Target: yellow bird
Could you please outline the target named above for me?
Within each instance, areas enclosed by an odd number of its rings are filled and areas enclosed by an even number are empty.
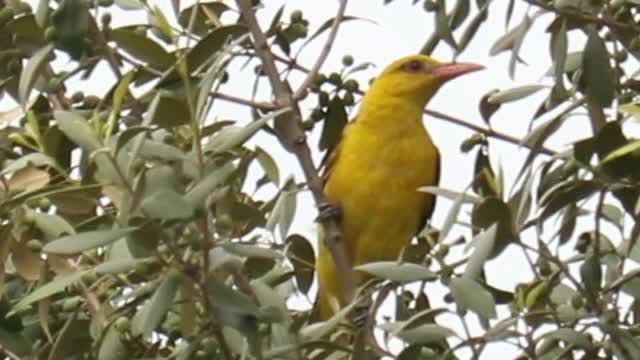
[[[328,200],[342,210],[342,229],[349,257],[354,266],[370,262],[397,259],[403,247],[409,244],[414,234],[422,228],[433,212],[435,201],[434,196],[417,190],[421,186],[438,184],[440,165],[439,152],[422,123],[423,109],[442,84],[457,76],[482,69],[480,65],[465,63],[442,63],[423,55],[414,55],[399,59],[387,67],[375,80],[362,102],[359,114],[345,129],[341,140],[329,157],[326,166],[324,191]],[[340,283],[340,276],[337,272],[331,254],[321,240],[316,265],[319,281],[317,308],[319,319],[326,319],[332,316],[345,302]],[[365,279],[361,274],[355,274],[360,285]],[[465,99],[457,98],[458,103],[465,104]]]

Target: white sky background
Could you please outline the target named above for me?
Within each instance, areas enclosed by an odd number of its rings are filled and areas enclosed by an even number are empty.
[[[523,44],[520,56],[531,65],[518,67],[515,80],[509,79],[507,72],[509,52],[491,58],[488,53],[493,42],[506,32],[504,14],[507,1],[495,1],[490,10],[490,17],[458,60],[476,62],[486,66],[487,70],[459,78],[444,86],[427,107],[483,126],[478,109],[479,100],[487,92],[496,88],[502,89],[541,82],[542,76],[550,64],[547,36],[543,28],[552,18],[549,14],[538,20]],[[367,61],[379,66],[356,74],[362,88],[366,89],[368,80],[379,72],[385,65],[402,56],[416,53],[434,30],[433,14],[424,12],[421,2],[413,7],[410,0],[397,0],[384,7],[381,0],[350,0],[346,14],[374,21],[348,21],[341,26],[332,52],[322,69],[327,74],[341,69],[341,57],[346,54],[353,55],[356,63]],[[425,118],[425,123],[442,155],[441,187],[461,192],[472,179],[475,151],[465,155],[459,149],[461,142],[472,134],[471,130],[437,119]],[[257,14],[266,28],[280,4],[286,3],[284,21],[292,10],[301,9],[310,23],[310,34],[326,20],[336,15],[338,1],[278,0],[266,0],[264,9]],[[530,120],[538,105],[547,94],[544,90],[522,102],[504,105],[492,118],[492,124],[496,130],[520,138],[527,133]],[[531,281],[532,277],[520,250],[508,249],[498,259],[487,264],[487,277],[492,285],[505,289],[512,289],[516,283]],[[505,185],[508,190],[527,153],[516,146],[499,141],[491,141],[491,152],[494,166],[501,164],[505,170]],[[303,193],[298,199],[298,210],[291,232],[301,233],[314,242],[316,238],[313,220],[317,214],[309,193]],[[573,117],[546,145],[561,151],[569,142],[590,135],[590,125],[585,117]],[[271,151],[284,175],[291,172],[301,181],[301,173],[293,156],[286,153],[270,136],[257,136],[251,142]],[[220,91],[245,98],[250,98],[253,79],[253,64],[239,74],[234,74]],[[211,114],[218,118],[246,121],[251,117],[247,107],[216,101]],[[82,83],[84,93],[102,95],[113,85],[114,80],[107,67],[103,66],[96,74],[93,81]],[[309,68],[314,63],[326,37],[326,33],[302,51],[299,62]],[[484,358],[513,358],[519,353],[514,347],[490,345],[483,353]],[[143,13],[127,12],[125,19],[120,11],[113,11],[113,27],[146,21]],[[441,226],[451,205],[450,201],[439,199],[432,222],[437,227]],[[436,49],[434,57],[442,61],[452,61],[452,53],[446,44],[442,43]],[[527,6],[518,1],[509,28],[519,24]],[[583,45],[582,38],[571,36],[570,50],[580,50]],[[459,227],[448,236],[452,239],[463,233],[469,239],[469,230]],[[5,96],[0,103],[0,112],[15,106]],[[170,14],[168,1],[149,1],[160,5]],[[302,109],[308,114],[315,99],[312,93],[312,100]],[[268,100],[269,92],[261,91],[259,96],[260,100]],[[435,307],[442,297],[430,296]],[[301,80],[302,76],[292,77],[293,87]],[[312,149],[317,146],[317,136],[310,139]],[[455,1],[447,1],[448,9],[454,5]],[[543,83],[551,84],[551,79],[544,79]],[[35,8],[37,1],[29,1]],[[384,189],[379,189],[378,194],[384,194]],[[299,44],[293,45],[293,54]],[[321,154],[314,154],[318,160]],[[233,7],[233,2],[225,1]]]

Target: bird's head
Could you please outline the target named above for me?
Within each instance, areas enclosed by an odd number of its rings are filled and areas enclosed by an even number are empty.
[[[431,97],[434,95],[441,85],[454,78],[464,74],[483,69],[481,65],[469,63],[443,63],[424,55],[412,55],[397,60],[385,68],[381,74],[375,79],[369,91],[374,93],[378,96],[383,96],[400,97],[413,100],[417,104],[424,107]]]

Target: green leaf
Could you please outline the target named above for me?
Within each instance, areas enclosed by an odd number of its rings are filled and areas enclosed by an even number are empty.
[[[545,334],[543,338],[548,339],[559,340],[578,347],[584,349],[590,349],[592,346],[588,336],[573,329],[569,328],[560,328],[562,329],[555,330]]]
[[[52,23],[56,31],[56,45],[65,51],[75,60],[79,60],[86,51],[89,45],[84,41],[87,37],[89,26],[89,14],[87,4],[85,0],[63,0],[52,16]]]
[[[453,30],[457,29],[466,19],[470,12],[470,0],[458,0],[454,8],[449,16],[450,19],[449,24],[450,29]]]
[[[33,303],[63,291],[69,286],[79,280],[83,276],[84,272],[77,272],[65,276],[59,277],[39,287],[19,300],[13,307],[7,316],[9,316],[17,312],[24,310]]]
[[[145,8],[144,4],[141,1],[137,0],[115,0],[115,4],[119,7],[124,10],[141,10]]]
[[[344,128],[347,124],[348,118],[344,105],[340,97],[336,95],[331,100],[328,106],[328,111],[325,119],[323,125],[319,146],[321,150],[333,149],[341,137]]]
[[[121,229],[89,231],[63,237],[48,243],[44,246],[43,251],[53,254],[71,255],[86,250],[101,246],[107,245],[123,237],[136,230],[135,226]]]
[[[171,25],[161,9],[156,5],[151,10],[147,12],[149,24],[153,26],[154,34],[156,34],[159,38],[168,43],[172,43],[176,40],[176,35],[173,31]]]
[[[470,245],[474,246],[474,251],[468,260],[463,277],[471,279],[479,278],[482,272],[485,263],[492,255],[498,232],[498,223],[493,223],[487,230],[482,232],[476,236]]]
[[[282,253],[276,250],[262,246],[240,243],[225,243],[220,246],[226,251],[232,254],[243,257],[262,257],[274,259],[282,259],[283,257]]]
[[[254,151],[256,155],[256,159],[261,166],[267,177],[274,185],[278,186],[280,182],[280,177],[278,165],[268,152],[258,146]]]
[[[130,71],[122,77],[118,83],[113,93],[112,102],[112,106],[107,122],[107,129],[105,132],[105,142],[110,137],[117,124],[118,118],[120,114],[120,111],[126,95],[128,94],[128,88],[135,75],[135,71]]]
[[[191,218],[194,212],[194,208],[182,195],[168,189],[164,189],[155,192],[142,200],[141,207],[146,215],[153,219],[168,220],[179,220]]]
[[[49,166],[55,168],[60,171],[54,159],[42,153],[30,153],[19,158],[5,166],[0,173],[0,175],[5,175],[10,174],[29,167],[34,167]]]
[[[436,195],[454,201],[461,197],[463,203],[479,204],[484,200],[480,197],[476,196],[472,194],[463,193],[435,186],[423,186],[418,188],[418,191],[424,192]]]
[[[595,296],[600,291],[602,282],[602,270],[600,260],[597,256],[592,255],[586,259],[580,268],[580,275],[583,285],[590,295]]]
[[[525,35],[530,25],[530,19],[525,18],[525,20],[517,26],[512,29],[499,38],[492,46],[489,53],[492,57],[504,51],[509,50],[513,50]]]
[[[583,52],[579,51],[577,52],[571,52],[567,53],[565,59],[564,66],[562,66],[563,73],[572,73],[581,68],[582,64]],[[554,76],[556,73],[555,65],[553,65],[545,72],[545,76]]]
[[[233,163],[229,162],[223,166],[215,169],[208,174],[196,184],[185,194],[184,199],[192,208],[197,208],[203,205],[206,198],[218,187],[226,183],[227,180],[236,169]]]
[[[495,104],[502,104],[519,100],[531,95],[537,92],[542,89],[549,88],[544,85],[525,85],[527,86],[522,86],[504,90],[493,93],[488,97],[488,102]]]
[[[133,318],[131,325],[131,335],[147,337],[160,325],[164,317],[172,306],[177,293],[181,275],[180,272],[174,269],[170,269],[162,282],[156,290],[152,298],[141,307]]]
[[[124,360],[129,359],[131,354],[129,353],[127,348],[121,339],[122,335],[120,331],[116,330],[112,324],[106,331],[106,333],[100,344],[100,347],[98,351],[98,360]],[[126,1],[133,1],[131,0],[126,0]],[[125,0],[120,0],[121,1],[125,1]]]
[[[640,140],[636,140],[630,142],[607,154],[605,158],[601,161],[599,165],[602,165],[609,162],[617,159],[625,155],[630,154],[636,152],[640,149]]]
[[[445,219],[438,236],[438,243],[443,243],[447,236],[455,224],[459,213],[461,209],[464,199],[464,193],[460,193],[458,197],[454,201]]]
[[[496,317],[495,302],[490,292],[474,280],[466,277],[458,277],[451,279],[449,286],[452,295],[456,303],[460,308],[471,310],[483,318],[488,319]]]
[[[457,49],[457,45],[452,32],[452,28],[450,25],[449,17],[446,12],[446,7],[445,0],[437,0],[437,10],[435,13],[435,30],[439,38],[443,40],[454,49]]]
[[[256,317],[259,315],[260,311],[258,307],[251,298],[244,294],[235,290],[218,280],[213,276],[209,276],[207,279],[206,288],[209,295],[212,298],[214,306],[222,312],[229,312],[241,315],[250,315]]]
[[[431,280],[436,278],[437,276],[427,268],[421,265],[410,263],[399,263],[395,261],[380,261],[378,262],[372,262],[360,265],[354,267],[354,270],[365,272],[371,275],[381,278],[397,282],[410,282],[424,280]]]
[[[329,320],[312,323],[301,328],[298,333],[302,341],[306,342],[320,339],[336,329],[339,324],[343,321],[357,303],[358,302],[353,302],[343,308],[335,314]]]
[[[561,22],[560,29],[552,32],[551,47],[551,53],[553,61],[553,66],[555,78],[556,86],[563,86],[563,76],[565,72],[565,68],[564,67],[567,60],[568,43],[567,34],[567,20],[564,18],[557,18]]]
[[[310,289],[314,279],[315,263],[315,256],[313,247],[308,239],[298,234],[293,234],[286,239],[287,249],[286,253],[289,260],[293,266],[295,271],[294,275],[299,289],[304,293],[307,294]]]
[[[189,52],[187,56],[187,63],[189,71],[194,71],[201,67],[208,60],[217,53],[221,51],[230,40],[234,40],[247,33],[247,28],[243,25],[230,25],[226,26],[221,26],[210,32],[197,43]]]
[[[290,111],[289,109],[283,109],[268,114],[260,119],[255,121],[244,127],[232,126],[227,126],[214,134],[210,139],[209,143],[205,145],[205,151],[212,151],[218,153],[223,153],[243,144],[264,126],[270,120],[280,115]]]
[[[270,214],[265,227],[272,232],[274,232],[277,225],[279,229],[282,240],[286,238],[288,232],[296,212],[297,202],[297,191],[295,181],[291,178],[282,189]]]
[[[461,54],[477,33],[480,27],[483,23],[487,21],[488,17],[488,2],[478,11],[465,29],[458,43],[458,48],[456,51],[456,55]]]
[[[618,109],[621,112],[627,115],[631,115],[635,121],[639,121],[640,119],[640,105],[633,103],[627,103],[619,106]]]
[[[474,207],[473,209],[471,222],[475,229],[489,229],[493,224],[497,224],[497,230],[492,241],[488,238],[482,237],[478,238],[486,242],[483,246],[487,246],[492,248],[490,257],[494,257],[501,253],[509,243],[510,243],[517,237],[513,232],[513,218],[510,207],[501,200],[493,197],[487,197],[483,203]],[[487,231],[486,236],[490,237],[494,235]]]
[[[64,234],[75,234],[74,228],[63,218],[58,215],[54,214],[47,214],[39,212],[35,212],[34,225],[44,234],[47,239],[54,239]]]
[[[48,63],[48,59],[54,48],[54,45],[48,45],[35,52],[33,56],[29,59],[20,76],[19,87],[18,93],[20,101],[23,106],[26,106],[29,98],[29,95],[39,75],[41,68]]]
[[[150,106],[146,116],[150,124],[155,124],[163,128],[171,128],[187,124],[190,122],[189,109],[186,98],[165,90],[161,90],[156,95]]]
[[[196,35],[204,36],[210,33],[212,29],[214,31],[221,27],[220,17],[226,12],[230,10],[229,6],[221,2],[215,1],[217,2],[200,2],[185,8],[176,16],[179,24],[185,29]]]
[[[136,33],[134,27],[125,27],[123,28],[115,29],[110,32],[110,38],[115,41],[120,48],[136,59],[158,70],[167,70],[174,64],[175,60],[174,56],[169,53],[160,45],[146,36]]]
[[[576,203],[587,197],[592,195],[601,187],[596,183],[592,181],[582,180],[571,180],[557,185],[545,193],[539,201],[544,210],[540,216],[540,219],[545,219],[571,203]]]
[[[582,67],[583,73],[582,77],[586,88],[587,95],[595,101],[599,106],[604,107],[610,106],[614,98],[615,92],[615,77],[609,59],[609,54],[604,42],[595,30],[590,30],[584,51]]]
[[[76,112],[68,111],[55,111],[54,116],[61,131],[73,142],[78,145],[83,149],[89,152],[93,152],[101,148],[102,144],[93,128],[89,125],[88,121]]]
[[[93,268],[93,271],[100,274],[119,274],[127,272],[134,270],[143,264],[150,263],[152,260],[149,258],[143,259],[139,259],[129,258],[127,259],[117,259],[101,263]]]
[[[403,329],[393,335],[411,344],[432,343],[444,340],[449,337],[457,335],[453,330],[443,326],[435,324],[424,324],[408,329]]]

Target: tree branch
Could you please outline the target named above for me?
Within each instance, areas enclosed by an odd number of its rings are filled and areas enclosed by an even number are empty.
[[[347,0],[340,0],[339,8],[335,17],[334,18],[330,32],[322,50],[317,60],[299,87],[295,92],[293,96],[295,100],[302,98],[310,84],[311,84],[328,56],[335,40],[340,24],[342,21],[346,10]]]
[[[255,52],[262,62],[262,68],[269,80],[275,97],[275,105],[280,108],[290,108],[291,111],[275,119],[274,127],[279,139],[285,148],[296,156],[305,176],[308,186],[314,197],[316,204],[320,207],[326,206],[329,202],[323,192],[323,183],[312,160],[311,152],[306,140],[305,132],[302,126],[302,118],[300,110],[289,85],[281,79],[275,63],[275,57],[271,52],[265,35],[258,23],[250,0],[236,0],[239,9],[253,39]],[[325,228],[326,236],[324,240],[333,258],[337,271],[341,275],[340,284],[344,297],[344,301],[349,303],[353,300],[356,287],[356,282],[351,263],[347,252],[339,222],[336,217],[327,217],[320,220]],[[345,4],[346,0],[342,0]]]

